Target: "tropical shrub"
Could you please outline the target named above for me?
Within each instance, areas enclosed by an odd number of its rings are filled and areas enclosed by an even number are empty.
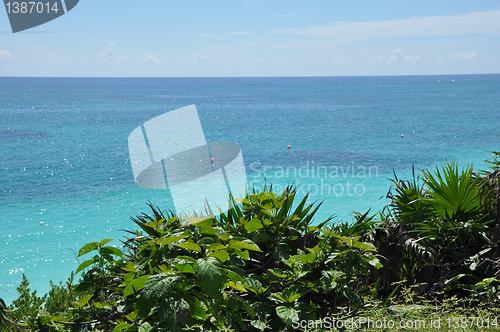
[[[478,177],[470,166],[460,171],[457,165],[454,161],[432,171],[425,170],[411,180],[394,178],[393,186],[387,196],[391,201],[388,207],[388,212],[376,234],[374,241],[380,255],[384,257],[382,261],[384,268],[377,273],[385,273],[384,278],[390,281],[384,284],[393,284],[398,281],[405,281],[408,285],[419,284],[417,291],[433,297],[445,291],[464,289],[463,285],[474,285],[478,282],[497,276],[500,271],[495,261],[499,254],[498,250],[493,250],[497,245],[500,238],[500,231],[491,207],[495,197],[491,190],[494,186],[492,180],[486,181],[484,177]],[[393,290],[394,286],[386,290],[385,295]]]
[[[289,187],[283,193],[277,194],[265,188],[262,192],[254,192],[239,201],[233,200],[233,209],[216,217],[195,218],[188,221],[150,205],[152,214],[142,214],[132,219],[140,230],[128,231],[121,248],[112,246],[109,239],[87,244],[80,249],[77,257],[87,257],[75,271],[82,276],[76,285],[68,284],[69,293],[57,292],[69,315],[64,315],[51,304],[50,312],[58,311],[54,316],[47,316],[47,311],[38,311],[38,325],[33,330],[110,331],[281,331],[291,329],[294,322],[304,319],[310,320],[340,315],[363,304],[362,294],[369,294],[368,276],[371,270],[381,266],[372,244],[361,241],[359,236],[341,235],[328,219],[316,226],[310,225],[320,205],[307,204],[308,196],[296,201],[296,189]]]

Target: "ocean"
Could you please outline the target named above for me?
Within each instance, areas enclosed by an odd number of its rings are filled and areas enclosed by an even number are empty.
[[[207,142],[231,142],[239,145],[244,160],[249,187],[261,188],[265,182],[274,186],[276,192],[293,182],[301,196],[309,192],[311,202],[324,202],[316,218],[317,223],[335,214],[335,221],[351,221],[353,212],[378,211],[387,203],[385,197],[394,171],[400,177],[411,176],[412,169],[433,168],[447,161],[458,161],[460,166],[472,165],[477,169],[485,169],[492,151],[500,151],[500,75],[446,75],[438,76],[250,78],[28,78],[0,77],[0,297],[8,303],[17,298],[16,289],[25,273],[32,288],[42,295],[49,290],[49,281],[64,281],[79,264],[75,257],[81,245],[110,237],[118,247],[126,229],[136,229],[130,217],[148,211],[146,202],[151,202],[163,209],[173,209],[172,199],[166,190],[143,189],[135,185],[130,162],[127,139],[132,130],[152,118],[184,106],[196,105]]]

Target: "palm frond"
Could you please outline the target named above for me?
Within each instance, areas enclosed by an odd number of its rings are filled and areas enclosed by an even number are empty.
[[[427,171],[423,171],[424,180],[428,188],[424,191],[430,196],[424,199],[431,204],[437,216],[448,219],[457,218],[461,220],[466,220],[481,211],[480,191],[478,187],[478,182],[471,165],[460,171],[456,162],[445,164],[440,170],[437,166],[434,173]]]

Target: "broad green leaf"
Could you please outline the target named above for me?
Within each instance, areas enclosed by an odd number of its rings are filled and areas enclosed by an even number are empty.
[[[197,244],[202,245],[209,245],[215,243],[215,239],[211,237],[205,237],[201,238],[201,239],[197,241]]]
[[[145,275],[131,281],[125,288],[123,292],[123,296],[126,297],[144,288],[144,287],[149,276],[150,275]]]
[[[261,331],[265,331],[265,330],[268,326],[266,322],[259,320],[252,320],[250,323],[252,326]]]
[[[241,251],[236,251],[236,254],[242,258],[246,260],[249,260],[250,259],[250,255],[248,250],[243,250]]]
[[[267,289],[268,288],[264,288],[260,282],[260,281],[257,280],[252,278],[245,278],[244,283],[243,281],[243,286],[247,289],[257,294],[260,294],[266,291]]]
[[[262,251],[255,243],[250,240],[244,240],[245,242],[237,240],[231,239],[228,245],[228,247],[236,249],[242,249],[251,250],[255,251],[262,252]]]
[[[121,332],[128,329],[129,328],[133,326],[133,325],[126,323],[122,323],[118,325],[113,329],[113,332]]]
[[[200,234],[207,235],[216,235],[218,230],[217,228],[213,227],[201,227],[200,230]]]
[[[175,264],[175,266],[178,270],[179,272],[186,273],[194,273],[196,272],[192,265],[190,264]],[[169,271],[165,271],[163,272],[167,272]]]
[[[229,254],[226,252],[228,251],[220,250],[222,251],[217,251],[209,253],[208,256],[209,257],[214,257],[218,258],[221,262],[226,262],[229,258]]]
[[[170,237],[165,238],[160,242],[160,246],[165,246],[172,243],[179,241],[187,237],[187,235],[183,234],[179,234],[181,235],[168,236]]]
[[[373,266],[377,269],[379,269],[383,267],[383,264],[381,263],[379,259],[375,258],[369,261],[369,264]]]
[[[204,306],[200,300],[194,296],[190,295],[186,295],[185,298],[188,303],[190,307],[190,314],[192,318],[199,320],[206,320],[207,318],[206,310]]]
[[[101,253],[104,255],[108,255],[123,256],[123,254],[121,250],[115,247],[110,246],[106,246],[106,247],[101,248]]]
[[[270,298],[274,301],[278,303],[283,304],[287,302],[286,299],[281,292],[277,292],[279,293],[272,293],[270,296]]]
[[[229,234],[225,231],[222,229],[218,227],[203,227],[201,228],[200,229],[200,233],[206,235],[214,235],[216,236],[223,241],[227,241],[229,238]]]
[[[138,332],[149,332],[153,330],[153,326],[151,326],[149,322],[144,322],[139,328]]]
[[[127,272],[135,272],[137,271],[136,268],[135,264],[132,262],[128,262],[122,269]]]
[[[177,259],[186,260],[192,263],[196,263],[196,259],[190,256],[178,256]]]
[[[261,202],[275,197],[277,196],[277,194],[272,192],[262,192],[258,194],[257,197]]]
[[[282,293],[285,298],[286,302],[291,303],[295,301],[305,294],[302,287],[296,285],[289,288],[283,292]]]
[[[208,251],[214,251],[223,250],[227,248],[226,246],[220,243],[213,243],[208,247]]]
[[[160,264],[162,265],[157,266],[158,270],[162,273],[168,274],[168,273],[172,272],[172,269],[168,267],[164,264]]]
[[[237,283],[232,281],[230,281],[225,284],[225,285],[235,289],[242,292],[247,292],[247,290],[241,283]]]
[[[254,218],[247,223],[245,224],[244,228],[249,232],[254,232],[264,227],[262,221],[259,219]]]
[[[132,281],[134,279],[135,275],[135,273],[131,273],[133,272],[129,273],[128,273],[124,275],[123,279],[124,283],[128,283]]]
[[[222,268],[221,270],[224,272],[229,280],[243,282],[244,280],[244,278],[239,274],[229,269],[226,269]]]
[[[79,265],[75,272],[75,274],[77,274],[81,271],[93,264],[95,263],[95,259],[93,258],[86,261],[85,261]]]
[[[208,218],[205,217],[201,218],[191,218],[189,219],[190,223],[198,227],[211,227],[213,224],[213,220],[212,218]]]
[[[149,302],[150,306],[149,306],[152,310],[155,304],[151,302],[155,299],[163,299],[169,296],[173,291],[177,289],[180,284],[179,283],[183,278],[183,276],[179,274],[175,273],[168,273],[166,274],[157,274],[148,276],[145,284],[138,296],[145,300]],[[142,308],[137,308],[140,310]]]
[[[128,319],[132,321],[135,321],[139,319],[139,311],[137,310],[135,310],[125,316]],[[123,305],[123,309],[125,310],[125,305]]]
[[[220,240],[224,241],[228,241],[230,237],[229,233],[226,232],[222,230],[221,230],[217,232],[216,235]]]
[[[198,244],[191,242],[184,242],[182,243],[176,245],[176,246],[187,249],[199,252],[201,252],[201,248]]]
[[[92,242],[85,245],[80,249],[78,254],[77,257],[83,256],[84,255],[88,253],[97,249],[98,249],[99,245],[100,244],[96,242]]]
[[[301,254],[293,256],[289,259],[295,262],[299,262],[312,263],[315,261],[316,255],[314,254]]]
[[[219,261],[213,257],[208,257],[205,259],[197,259],[198,266],[198,270],[196,276],[201,289],[208,295],[213,298],[216,299],[220,298],[223,285],[223,277],[218,265],[219,265]]]
[[[95,294],[92,294],[88,295],[79,300],[78,303],[79,308],[83,308],[93,296]]]
[[[289,307],[282,306],[278,306],[277,308],[276,306],[276,312],[279,318],[288,326],[290,326],[295,322],[299,321],[298,311],[293,308]]]
[[[353,245],[354,248],[362,249],[368,251],[376,251],[376,249],[374,245],[370,243],[362,242],[354,242]]]
[[[103,246],[108,243],[114,240],[112,239],[104,239],[100,241],[99,245],[102,246]]]
[[[269,272],[275,276],[283,279],[288,278],[288,275],[283,271],[277,268],[272,268],[274,269],[268,269],[268,273]]]

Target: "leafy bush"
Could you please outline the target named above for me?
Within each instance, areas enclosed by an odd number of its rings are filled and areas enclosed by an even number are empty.
[[[361,305],[363,294],[368,294],[367,276],[371,270],[381,266],[375,254],[376,249],[372,244],[360,241],[360,236],[344,236],[326,220],[315,227],[310,224],[320,205],[307,204],[308,196],[296,201],[296,189],[288,187],[282,194],[277,194],[265,188],[261,193],[253,192],[239,202],[233,200],[233,209],[216,217],[193,219],[189,222],[150,205],[152,214],[143,214],[131,220],[141,229],[128,232],[121,249],[109,245],[109,239],[87,244],[80,249],[78,257],[92,256],[81,263],[75,273],[82,272],[80,281],[75,285],[68,281],[65,291],[54,285],[51,297],[58,296],[61,306],[53,299],[47,300],[44,311],[30,307],[37,321],[29,326],[35,331],[55,330],[88,331],[271,331],[288,330],[298,319],[321,319]],[[22,303],[16,303],[18,313]],[[25,293],[22,298],[31,299]],[[67,314],[60,312],[63,307]]]
[[[407,285],[418,284],[417,293],[437,296],[443,292],[459,289],[472,289],[476,283],[497,276],[500,271],[496,263],[499,253],[496,248],[500,239],[500,230],[491,207],[498,194],[492,177],[478,177],[470,166],[460,171],[456,163],[448,163],[432,172],[425,170],[411,181],[405,179],[401,180],[396,177],[393,181],[393,186],[387,197],[391,199],[389,206],[389,213],[376,234],[374,244],[378,247],[384,267],[381,271],[389,282],[385,282],[386,286],[399,281],[406,281]],[[394,289],[393,285],[385,292],[385,296]]]

